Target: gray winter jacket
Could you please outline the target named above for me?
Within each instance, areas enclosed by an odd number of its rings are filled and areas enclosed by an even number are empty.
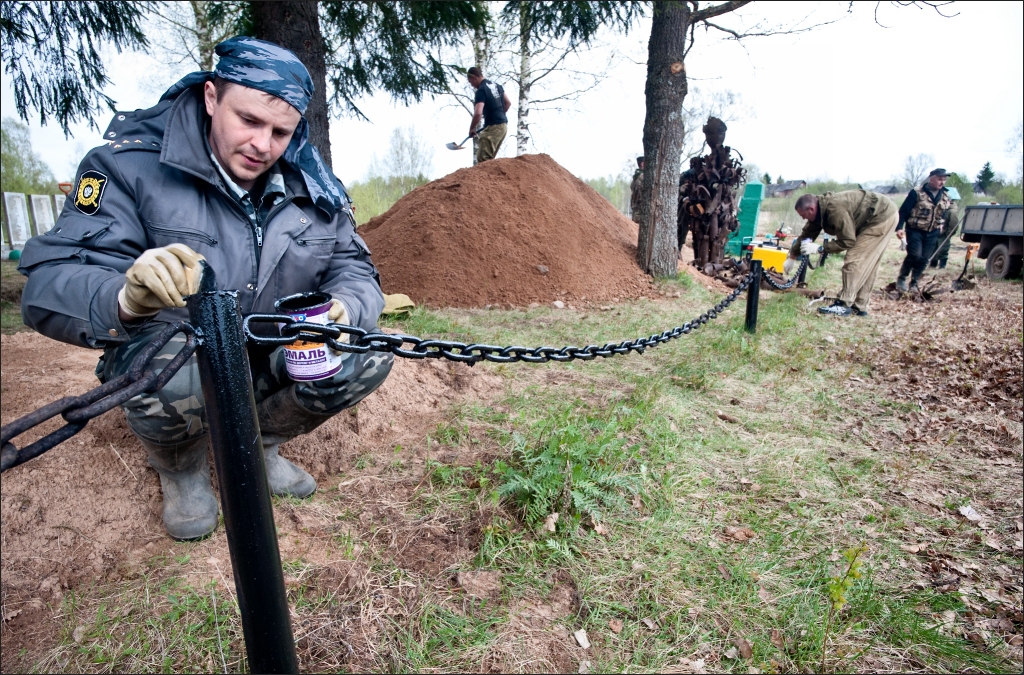
[[[213,269],[220,289],[238,291],[242,313],[273,312],[275,299],[299,292],[322,290],[345,304],[351,323],[367,330],[375,326],[384,301],[368,248],[355,231],[349,206],[332,216],[314,206],[299,173],[282,160],[277,163],[285,179],[287,196],[275,205],[263,225],[263,244],[260,250],[249,218],[230,192],[210,158],[204,138],[207,120],[199,86],[149,109],[117,114],[104,134],[109,144],[91,150],[80,165],[74,194],[70,195],[52,231],[27,241],[18,270],[29,276],[21,298],[24,323],[51,338],[81,346],[103,348],[126,342],[137,325],[123,325],[118,316],[117,294],[125,282],[125,272],[144,250],[182,242],[204,256]],[[188,318],[186,309],[163,309],[153,320],[167,322]]]

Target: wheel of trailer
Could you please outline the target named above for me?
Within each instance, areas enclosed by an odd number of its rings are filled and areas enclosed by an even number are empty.
[[[1009,270],[1006,278],[1014,279],[1021,276],[1022,268],[1024,265],[1024,260],[1021,255],[1010,255]]]
[[[1005,244],[999,244],[992,248],[987,258],[986,267],[986,273],[988,277],[993,280],[1002,280],[1010,276],[1011,268],[1011,258],[1008,248]]]

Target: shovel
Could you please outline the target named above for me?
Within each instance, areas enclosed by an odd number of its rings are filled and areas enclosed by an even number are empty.
[[[450,150],[458,150],[462,149],[465,144],[472,136],[467,136],[461,143],[457,144],[453,142],[446,143],[446,148]]]
[[[972,288],[976,285],[972,282],[964,279],[968,265],[972,258],[972,254],[978,249],[979,245],[977,244],[971,244],[968,247],[965,259],[964,267],[960,276],[952,282],[951,289],[953,291],[963,290]]]

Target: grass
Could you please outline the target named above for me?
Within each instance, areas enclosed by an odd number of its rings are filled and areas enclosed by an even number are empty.
[[[985,474],[947,497],[949,508],[923,511],[897,496],[936,464],[926,453],[878,452],[863,439],[902,433],[917,404],[843,386],[853,377],[867,378],[868,367],[839,356],[858,346],[883,347],[877,321],[819,319],[800,295],[763,293],[757,335],[744,332],[742,302],[696,333],[639,354],[572,364],[476,366],[504,376],[509,391],[497,400],[453,405],[438,424],[386,458],[367,454],[355,461],[356,476],[418,451],[443,449],[476,459],[462,462],[429,459],[407,490],[357,504],[342,490],[321,490],[309,502],[280,501],[277,509],[316,511],[342,526],[328,540],[330,565],[300,552],[283,555],[304,669],[421,671],[566,670],[587,659],[595,671],[683,671],[686,659],[704,661],[710,671],[790,671],[825,670],[1019,671],[1019,663],[996,637],[968,639],[981,600],[920,585],[928,561],[967,558],[1020,571],[1020,557],[986,550],[963,529],[954,509],[983,487]],[[65,603],[62,639],[34,669],[107,671],[207,670],[244,667],[238,619],[232,599],[186,575],[192,549],[182,544],[170,569],[130,582],[81,589]],[[696,316],[718,298],[685,276],[658,283],[683,295],[678,301],[641,301],[601,311],[419,309],[388,325],[409,334],[497,344],[588,344],[648,335]],[[437,572],[397,561],[406,549],[401,532],[425,532],[439,522],[480,524],[466,558]],[[499,595],[479,601],[451,586],[456,571],[493,570],[502,576]],[[864,543],[859,574],[844,587],[845,604],[830,616],[830,582],[846,570],[843,552]],[[922,558],[900,548],[921,539],[918,529],[957,545],[942,557]],[[810,273],[811,287],[836,288],[841,260]],[[358,586],[324,582],[328,566],[362,570]],[[571,633],[585,629],[593,646],[586,653],[574,646]],[[356,526],[375,509],[391,514],[361,529]],[[752,646],[749,660],[735,655],[740,639]],[[555,511],[562,514],[553,533],[542,526]],[[741,541],[730,528],[748,528],[754,535]]]
[[[23,323],[21,319],[20,305],[21,291],[25,283],[25,278],[17,270],[17,262],[5,260],[0,262],[0,332],[6,334],[29,329]]]

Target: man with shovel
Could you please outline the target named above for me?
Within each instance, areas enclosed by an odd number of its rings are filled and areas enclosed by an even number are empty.
[[[105,350],[95,371],[103,383],[118,378],[169,323],[188,318],[184,298],[197,292],[202,259],[214,270],[219,289],[236,291],[242,312],[275,313],[275,299],[315,290],[330,298],[328,320],[372,330],[385,303],[367,247],[356,233],[345,190],[309,141],[305,110],[314,90],[308,70],[294,54],[274,44],[239,36],[216,46],[217,71],[191,73],[170,88],[153,108],[116,114],[104,134],[107,143],[89,152],[79,166],[76,189],[52,230],[27,242],[18,269],[28,276],[21,303],[24,322],[47,337],[71,344]],[[162,389],[134,397],[122,405],[130,428],[140,441],[161,481],[164,525],[174,539],[185,540],[201,538],[215,530],[219,516],[208,465],[208,427],[196,356],[192,356]],[[345,354],[336,374],[314,381],[293,381],[286,370],[284,348],[249,347],[248,352],[269,487],[274,494],[305,498],[317,488],[313,476],[278,454],[279,444],[314,429],[374,391],[389,374],[393,357],[389,353]],[[184,347],[184,336],[175,336],[151,361],[157,372]]]
[[[955,224],[950,220],[956,217],[956,205],[951,199],[945,186],[948,174],[945,169],[938,168],[931,171],[926,182],[910,191],[899,210],[899,222],[896,235],[906,239],[907,253],[900,269],[895,288],[901,292],[917,289],[918,282],[941,240],[943,233],[948,233]],[[910,287],[906,286],[908,274],[910,278]]]
[[[474,102],[474,112],[469,131],[469,136],[478,138],[477,164],[496,157],[507,132],[507,112],[512,105],[502,86],[485,79],[479,67],[473,66],[467,70],[467,79],[476,92]],[[485,127],[477,131],[482,118]]]

